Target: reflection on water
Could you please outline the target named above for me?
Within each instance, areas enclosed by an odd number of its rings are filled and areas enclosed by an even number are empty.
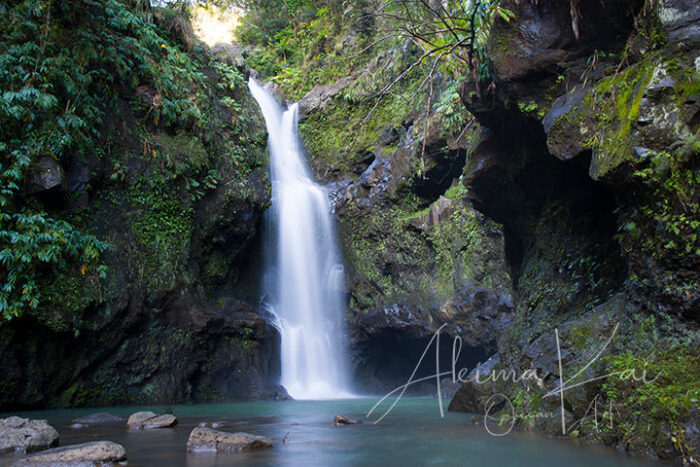
[[[107,439],[121,444],[126,448],[130,466],[186,466],[190,467],[244,465],[334,466],[377,465],[456,465],[477,467],[563,465],[574,467],[594,465],[598,467],[654,465],[620,455],[611,450],[588,446],[584,447],[568,441],[552,440],[532,433],[515,433],[499,438],[488,435],[479,423],[480,419],[466,414],[448,413],[441,420],[436,400],[427,398],[402,399],[388,416],[376,426],[363,417],[378,400],[373,398],[338,401],[299,401],[185,405],[173,407],[180,423],[176,428],[131,432],[119,424],[74,430],[69,427],[71,419],[98,411],[105,411],[126,417],[133,412],[146,409],[162,413],[166,407],[151,407],[38,411],[13,414],[25,417],[48,419],[60,432],[62,445]],[[277,445],[271,449],[250,453],[236,453],[221,455],[187,454],[185,447],[190,431],[202,421],[219,421],[224,423],[223,431],[241,431],[272,437]],[[331,421],[338,412],[365,421],[363,425],[335,427]],[[0,456],[0,466],[10,465],[18,456]]]

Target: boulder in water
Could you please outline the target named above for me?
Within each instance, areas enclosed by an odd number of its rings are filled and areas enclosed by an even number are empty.
[[[130,416],[127,422],[128,427],[135,430],[148,429],[163,428],[175,426],[177,423],[177,418],[172,414],[158,415],[149,411],[135,413]]]
[[[233,452],[262,449],[273,447],[273,440],[263,436],[258,436],[242,432],[234,433],[230,433],[216,430],[204,427],[197,427],[192,430],[187,443],[187,452]]]
[[[33,420],[14,416],[4,419],[0,419],[0,454],[14,451],[31,452],[43,450],[58,445],[59,439],[59,434],[55,428],[48,424],[46,420]]]
[[[351,418],[341,414],[339,414],[335,416],[333,423],[337,426],[344,425],[349,425],[360,424],[363,422]]]
[[[126,452],[123,446],[109,441],[98,441],[80,444],[67,446],[51,449],[25,457],[12,465],[12,467],[28,466],[41,467],[67,467],[71,466],[92,467],[115,466],[126,460]]]

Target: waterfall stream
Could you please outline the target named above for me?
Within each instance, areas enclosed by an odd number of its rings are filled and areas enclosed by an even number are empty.
[[[328,399],[349,397],[347,370],[345,362],[346,346],[343,325],[343,268],[335,237],[335,231],[328,197],[323,188],[315,182],[306,164],[302,147],[297,133],[298,105],[294,104],[285,110],[268,91],[251,78],[249,85],[252,94],[262,109],[269,135],[270,171],[272,186],[272,205],[265,218],[267,232],[265,250],[268,255],[265,284],[267,305],[276,317],[281,337],[281,383],[294,399]]]

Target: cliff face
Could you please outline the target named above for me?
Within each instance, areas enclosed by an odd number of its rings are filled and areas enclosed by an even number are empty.
[[[213,55],[194,38],[187,22],[169,10],[144,10],[127,3],[107,2],[98,8],[81,8],[73,12],[49,1],[38,21],[46,21],[42,60],[53,60],[53,71],[69,76],[75,65],[84,68],[79,75],[92,77],[74,97],[55,89],[60,108],[82,105],[81,96],[90,95],[101,112],[89,144],[72,146],[69,152],[35,157],[8,212],[42,211],[108,243],[97,272],[78,261],[56,267],[40,266],[42,302],[19,318],[0,323],[0,346],[3,383],[0,388],[0,409],[58,406],[89,406],[131,403],[171,403],[257,397],[269,398],[285,392],[276,383],[279,373],[278,334],[249,303],[257,303],[258,232],[261,215],[269,204],[265,127],[240,70],[227,65],[227,53]],[[26,14],[21,4],[8,11],[2,29],[23,46],[31,42],[13,22]],[[1,48],[5,61],[13,49]],[[45,115],[43,126],[53,124]]]
[[[346,268],[349,322],[355,383],[362,391],[389,391],[404,383],[434,332],[446,322],[448,335],[464,334],[474,352],[465,352],[465,362],[472,365],[485,358],[483,346],[493,351],[500,326],[481,328],[478,320],[493,319],[502,326],[510,318],[510,279],[506,269],[502,229],[473,208],[458,180],[478,126],[469,121],[458,100],[456,84],[436,79],[429,112],[427,87],[420,86],[425,70],[401,82],[371,110],[383,83],[391,81],[418,56],[416,48],[407,43],[377,52],[362,69],[331,84],[314,88],[299,101],[303,119],[299,126],[317,176],[328,184],[335,209]],[[423,393],[430,390],[430,385],[409,390]],[[421,374],[429,374],[429,368],[422,368]]]
[[[248,64],[282,73],[281,91],[301,102],[301,131],[316,175],[330,187],[347,269],[348,320],[357,387],[382,392],[404,384],[433,333],[446,323],[445,333],[465,340],[459,367],[537,372],[537,380],[463,385],[453,398],[450,409],[482,413],[490,396],[501,393],[513,403],[516,426],[561,434],[559,411],[563,406],[569,436],[666,459],[681,459],[698,450],[700,247],[698,238],[699,15],[695,2],[503,1],[516,16],[508,22],[498,19],[490,32],[488,79],[478,89],[442,75],[425,87],[425,68],[398,82],[389,94],[382,90],[422,53],[408,42],[395,41],[363,54],[379,26],[360,1],[347,16],[335,6],[321,9],[275,53],[299,57],[297,64],[282,70],[269,44],[250,51]],[[37,311],[0,324],[0,367],[6,378],[0,392],[2,408],[197,401],[284,395],[274,383],[278,372],[278,336],[256,309],[260,218],[269,201],[264,127],[238,68],[243,57],[236,47],[220,47],[212,55],[192,37],[184,20],[161,9],[141,12],[113,1],[94,18],[55,7],[48,19],[46,52],[62,54],[59,45],[110,17],[107,40],[130,45],[119,53],[133,61],[85,58],[87,64],[108,74],[88,94],[111,90],[98,105],[104,113],[92,143],[62,155],[37,153],[8,212],[45,211],[111,244],[102,257],[106,275],[75,261],[58,270],[38,267],[48,299]],[[560,381],[558,349],[564,374],[589,379],[612,372],[615,376],[565,390],[563,401],[555,391]],[[154,35],[147,44],[126,19],[142,21]],[[654,383],[634,385],[629,376],[644,371]],[[589,411],[601,412],[608,424],[592,419]],[[417,377],[435,372],[427,364]],[[578,8],[572,28],[572,4]]]
[[[461,88],[462,101],[483,126],[479,141],[463,172],[468,196],[478,210],[503,225],[514,292],[514,323],[503,333],[488,368],[524,370],[535,367],[541,380],[528,383],[464,384],[451,403],[451,410],[483,412],[488,398],[500,392],[515,403],[516,424],[561,434],[561,423],[537,414],[560,409],[560,397],[542,397],[560,385],[555,332],[559,334],[564,376],[582,372],[571,384],[617,371],[613,376],[564,391],[563,408],[570,426],[567,435],[610,444],[627,451],[668,459],[682,459],[698,448],[697,428],[699,367],[700,245],[697,237],[700,91],[698,6],[682,2],[662,2],[654,6],[616,3],[581,2],[578,39],[573,33],[567,2],[504,2],[517,16],[508,23],[497,21],[490,36],[491,71],[498,92],[481,99],[467,86]],[[622,371],[643,372],[660,378],[651,384],[633,383],[619,376]],[[594,422],[590,413],[594,402],[615,422],[604,426]],[[612,334],[610,345],[598,356]]]
[[[445,76],[435,81],[431,108],[426,111],[427,90],[418,86],[424,75],[401,81],[375,108],[371,105],[416,53],[407,43],[373,52],[373,59],[352,66],[352,73],[311,90],[300,101],[305,120],[299,125],[318,177],[330,184],[348,269],[349,320],[357,385],[374,390],[392,389],[405,382],[433,332],[446,322],[448,334],[463,337],[466,346],[460,366],[489,370],[537,370],[537,380],[504,384],[464,384],[454,397],[450,409],[482,413],[490,396],[503,393],[513,403],[517,427],[561,434],[560,397],[543,397],[557,387],[559,376],[555,331],[560,337],[563,373],[583,380],[610,373],[617,375],[566,390],[563,404],[568,436],[666,459],[684,459],[697,447],[698,353],[698,125],[698,7],[688,2],[575,2],[576,17],[572,26],[572,2],[503,1],[502,5],[516,14],[510,21],[496,20],[489,37],[489,76],[477,89],[464,82],[454,96],[455,83]],[[337,45],[326,43],[327,49],[351,54],[353,41],[365,42],[351,31],[339,29]],[[638,378],[644,372],[655,382],[647,384],[628,382],[633,371]],[[606,426],[591,416],[591,410],[614,420]],[[465,115],[448,104],[457,102],[469,111]],[[435,368],[424,367],[418,376],[430,375]],[[299,96],[292,83],[286,94]]]

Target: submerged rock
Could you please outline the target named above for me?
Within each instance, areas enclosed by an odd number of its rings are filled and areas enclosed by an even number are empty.
[[[13,451],[32,452],[49,448],[58,445],[59,437],[59,433],[45,420],[33,420],[14,416],[4,419],[0,419],[0,454]]]
[[[149,411],[135,413],[130,416],[127,422],[128,427],[135,430],[148,429],[163,428],[175,426],[177,423],[177,418],[172,414],[158,415]]]
[[[124,447],[118,444],[108,441],[96,441],[75,445],[71,445],[52,449],[26,457],[13,464],[13,467],[18,466],[72,467],[113,466],[126,461],[126,452]]]
[[[273,447],[273,440],[267,437],[252,435],[244,432],[232,433],[225,432],[203,427],[197,427],[192,430],[187,443],[187,452],[227,452],[253,450]]]
[[[339,414],[335,416],[333,423],[337,426],[344,425],[348,425],[361,424],[362,422],[363,421],[356,420],[341,414]]]
[[[126,420],[122,417],[118,416],[104,412],[98,412],[100,413],[95,413],[82,417],[72,420],[71,428],[83,428],[90,425],[106,424],[115,423],[121,423]]]

